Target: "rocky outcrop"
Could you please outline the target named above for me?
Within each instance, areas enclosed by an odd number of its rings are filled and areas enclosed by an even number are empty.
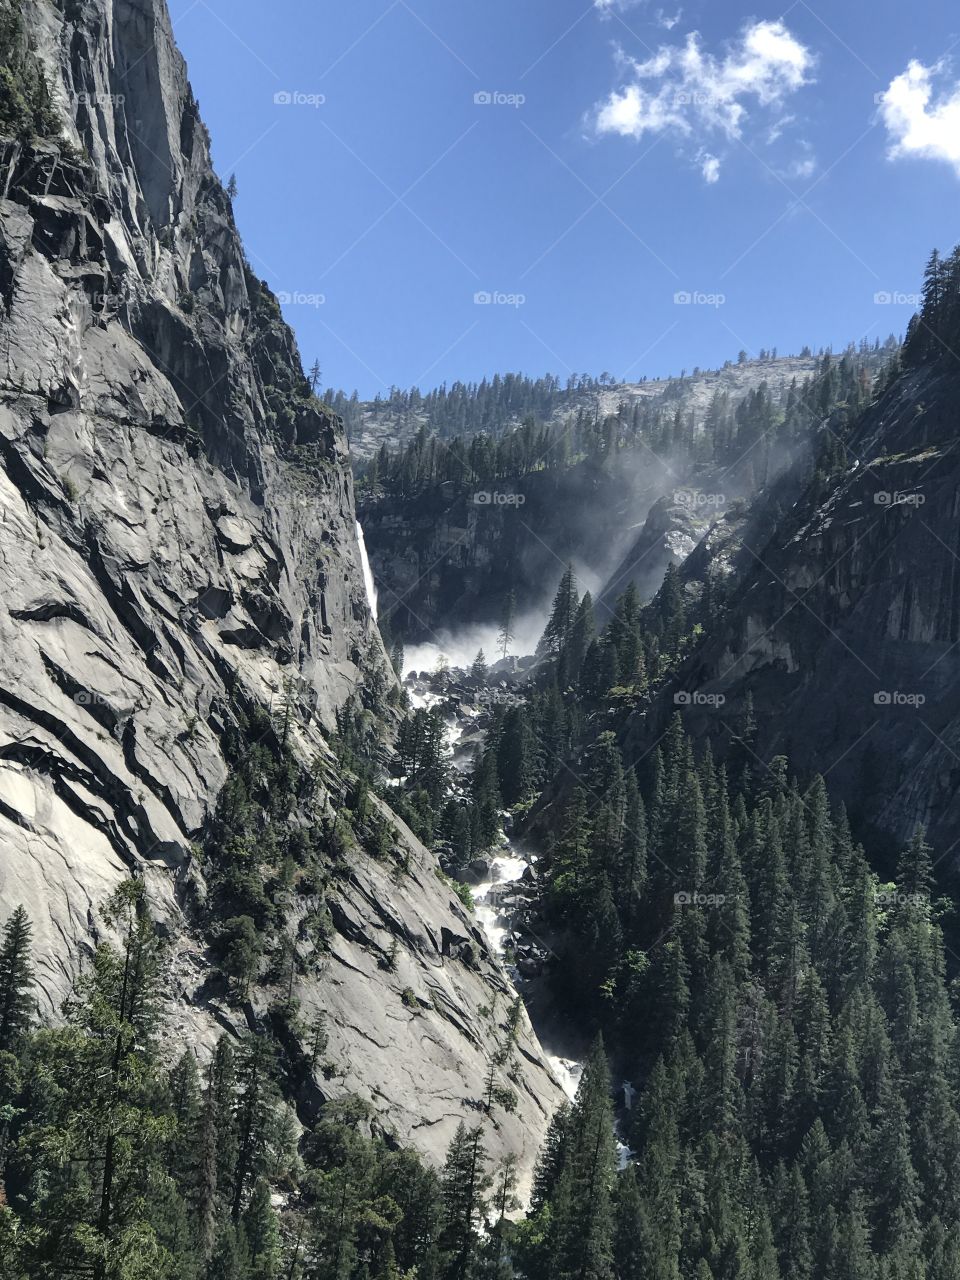
[[[668,567],[681,564],[691,553],[710,526],[710,511],[715,512],[714,495],[693,487],[678,490],[654,504],[629,550],[604,583],[598,602],[604,616],[610,617],[615,610],[617,598],[631,585],[635,586],[644,602],[651,599],[659,589]]]
[[[386,678],[381,642],[367,603],[356,536],[352,484],[341,426],[311,395],[295,345],[273,296],[247,265],[227,197],[211,167],[208,142],[162,0],[26,0],[26,21],[64,123],[62,138],[0,144],[0,904],[25,903],[34,921],[43,1003],[54,1011],[101,927],[97,908],[111,888],[130,871],[143,876],[175,946],[175,1026],[200,1049],[242,1016],[204,995],[209,961],[188,906],[199,879],[191,852],[227,775],[223,743],[236,704],[293,707],[294,736],[303,759],[331,758],[324,739],[346,697]],[[477,933],[434,871],[434,859],[397,823],[410,870],[397,882],[364,857],[331,896],[335,930],[324,974],[302,981],[301,1004],[329,1010],[331,1080],[314,1080],[316,1099],[352,1090],[372,1099],[381,1124],[436,1156],[481,1095],[490,1040],[509,993],[503,972],[478,941],[472,964],[441,956],[441,931]],[[528,1168],[558,1094],[528,1027],[524,1029],[519,1116],[502,1138]],[[246,1017],[264,1013],[270,992],[254,990]],[[395,964],[382,966],[395,940]]]

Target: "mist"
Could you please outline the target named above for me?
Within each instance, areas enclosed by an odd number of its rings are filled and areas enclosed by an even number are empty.
[[[465,668],[471,665],[481,647],[490,666],[502,657],[497,642],[499,624],[490,622],[467,625],[454,631],[439,630],[433,641],[410,645],[404,650],[404,676],[412,672],[433,671],[442,657],[451,667]],[[543,632],[549,613],[548,605],[521,615],[514,624],[515,635],[509,646],[508,656],[521,657],[532,655]]]

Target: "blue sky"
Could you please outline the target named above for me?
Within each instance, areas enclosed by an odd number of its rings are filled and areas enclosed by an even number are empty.
[[[393,384],[429,386],[506,371],[659,376],[776,346],[781,352],[903,332],[928,251],[960,241],[960,15],[954,0],[800,0],[785,9],[761,0],[473,0],[171,0],[172,17],[223,177],[238,176],[236,213],[253,266],[279,295],[307,363],[319,358],[325,383],[372,396]]]

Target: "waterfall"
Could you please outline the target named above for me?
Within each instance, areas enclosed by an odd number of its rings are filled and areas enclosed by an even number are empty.
[[[361,524],[357,520],[356,530],[360,553],[364,580],[369,605],[374,618],[377,619],[378,604],[375,583],[366,548],[363,530]]]

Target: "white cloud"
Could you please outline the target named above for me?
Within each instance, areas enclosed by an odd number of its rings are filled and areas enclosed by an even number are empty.
[[[608,16],[647,4],[649,0],[593,0],[593,6],[601,15]],[[651,19],[655,24],[665,30],[671,30],[678,25],[682,18],[683,10],[679,7],[675,13],[671,14],[661,8],[656,10]]]
[[[802,180],[812,177],[817,169],[817,160],[811,153],[793,160],[786,168],[785,175],[789,179]]]
[[[785,99],[811,81],[815,57],[779,20],[751,22],[720,57],[703,49],[699,33],[690,33],[683,45],[662,45],[647,61],[625,59],[626,83],[595,108],[594,124],[597,131],[640,139],[647,133],[670,133],[699,142],[714,135],[730,140],[741,139],[753,111],[776,111],[781,127],[786,122],[780,109]],[[719,165],[702,170],[708,183],[717,180]]]
[[[772,145],[779,140],[788,126],[796,122],[796,118],[794,115],[786,115],[776,120],[768,131],[766,138],[767,144]]]
[[[646,2],[646,0],[594,0],[594,8],[604,14],[608,14],[618,11],[623,11],[635,7]]]
[[[783,179],[791,181],[804,181],[812,177],[818,168],[818,161],[812,144],[807,139],[800,139],[797,144],[797,150],[792,159],[779,170],[779,174]]]
[[[699,158],[703,178],[710,185],[717,183],[719,181],[721,165],[719,158],[708,153],[704,153]]]
[[[947,65],[941,61],[929,67],[916,60],[911,60],[905,72],[895,78],[880,99],[881,115],[891,140],[890,157],[898,158],[911,156],[944,161],[952,165],[960,177],[960,82],[948,83],[941,94],[935,94],[934,78],[947,73]]]
[[[678,25],[682,18],[683,13],[683,9],[678,9],[676,13],[671,15],[667,14],[661,9],[656,12],[655,16],[655,20],[658,26],[668,31]]]

